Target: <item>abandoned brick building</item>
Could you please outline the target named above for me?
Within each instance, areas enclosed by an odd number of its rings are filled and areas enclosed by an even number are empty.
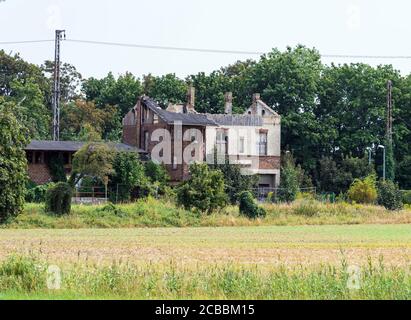
[[[189,162],[184,161],[184,155],[192,153],[190,159],[197,162],[208,161],[216,155],[222,155],[230,158],[230,163],[239,164],[247,173],[258,175],[260,179],[259,184],[260,188],[273,188],[278,186],[280,181],[281,127],[281,117],[262,101],[259,94],[255,94],[250,108],[242,115],[232,114],[232,93],[225,94],[225,114],[200,114],[195,111],[195,89],[190,87],[185,104],[171,105],[165,110],[149,97],[144,96],[139,99],[136,105],[123,119],[123,143],[134,146],[145,151],[157,161],[165,165],[173,183],[177,183],[189,177]]]

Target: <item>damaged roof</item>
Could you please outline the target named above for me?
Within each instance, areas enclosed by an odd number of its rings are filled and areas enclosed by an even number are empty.
[[[47,151],[76,152],[82,148],[83,146],[87,144],[86,142],[70,141],[49,141],[41,140],[43,141],[36,140],[32,140],[29,145],[24,149],[27,151]],[[116,143],[110,144],[108,145],[112,145],[117,151],[122,152],[134,152],[145,153],[145,151],[129,145],[122,143]]]
[[[263,124],[263,119],[261,116],[255,115],[244,115],[230,114],[232,115],[226,114],[207,114],[208,118],[216,123],[221,126],[262,126]]]
[[[159,116],[162,120],[168,124],[173,124],[176,122],[180,122],[184,125],[199,126],[219,126],[216,122],[208,118],[206,114],[188,113],[176,113],[164,110],[153,100],[147,97],[143,97],[142,101],[146,106]]]

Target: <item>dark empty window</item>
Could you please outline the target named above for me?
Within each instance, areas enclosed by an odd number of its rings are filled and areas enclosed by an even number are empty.
[[[265,132],[261,132],[259,133],[258,148],[258,154],[261,156],[266,156],[267,154],[267,133]]]

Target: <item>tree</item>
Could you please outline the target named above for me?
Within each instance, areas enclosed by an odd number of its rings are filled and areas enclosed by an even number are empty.
[[[14,103],[6,103],[2,97],[0,97],[0,187],[0,222],[3,222],[9,218],[17,215],[22,211],[25,199],[27,175],[27,166],[26,155],[24,149],[28,143],[26,130],[16,118],[13,113]]]
[[[371,175],[363,179],[356,179],[351,186],[347,193],[348,198],[352,201],[358,203],[369,204],[373,204],[376,202],[378,195],[376,185],[376,175]]]
[[[383,205],[386,209],[394,211],[402,209],[403,205],[403,199],[402,194],[397,184],[389,180],[384,181],[380,181],[378,184],[378,204]]]
[[[40,140],[48,139],[50,136],[51,112],[44,103],[45,99],[44,95],[39,86],[35,81],[35,79],[29,78],[24,82],[22,82],[15,80],[11,82],[10,87],[12,91],[12,95],[7,99],[14,102],[15,102],[14,113],[17,118],[29,131],[30,138]]]
[[[220,170],[223,174],[225,183],[225,191],[231,203],[232,204],[236,204],[239,199],[239,194],[244,191],[249,191],[257,188],[258,182],[258,175],[244,175],[243,176],[240,165],[230,164],[228,158],[225,163],[226,164],[212,165],[211,164],[211,168]]]
[[[195,211],[211,213],[218,209],[223,208],[227,205],[227,197],[224,191],[225,189],[224,180],[222,172],[218,170],[211,170],[207,164],[194,164],[190,166],[190,178],[185,182],[180,185],[177,189],[177,200],[178,204],[184,206],[185,209],[189,210],[194,209]]]
[[[281,174],[281,179],[279,197],[281,201],[289,202],[293,202],[296,198],[300,188],[299,183],[299,172],[295,165],[294,158],[290,155],[285,155],[282,167]]]
[[[184,80],[177,78],[175,74],[169,74],[159,77],[155,77],[150,74],[143,77],[143,81],[144,93],[149,96],[153,99],[158,102],[161,107],[167,108],[169,104],[184,103],[186,102],[186,98],[188,87]]]
[[[263,218],[266,216],[266,212],[263,208],[258,206],[255,202],[255,200],[251,192],[247,191],[244,191],[239,194],[239,203],[240,201],[239,208],[240,214],[247,216],[247,217],[252,219]]]
[[[115,156],[115,150],[106,144],[100,143],[89,143],[76,152],[73,158],[72,169],[72,173],[69,182],[73,187],[85,176],[89,176],[97,178],[102,181],[113,173],[113,164]]]
[[[113,172],[110,178],[112,186],[117,189],[117,184],[119,187],[119,193],[116,198],[117,201],[129,201],[131,197],[131,194],[134,189],[139,186],[144,186],[147,182],[147,178],[145,177],[143,164],[140,161],[137,153],[129,152],[117,152],[117,153],[114,159],[113,168]]]
[[[399,163],[398,168],[397,178],[399,183],[402,188],[409,190],[411,190],[411,155],[407,156],[405,156],[403,160]]]
[[[118,110],[121,120],[135,105],[139,96],[143,94],[142,86],[139,79],[130,73],[126,73],[119,76],[117,80],[111,72],[104,78],[99,80],[94,78],[90,78],[84,81],[82,88],[82,90],[86,97],[86,101],[94,101],[94,102],[98,108],[104,108],[108,105],[115,106]]]
[[[83,79],[81,74],[77,70],[74,66],[68,63],[62,63],[60,67],[60,92],[61,102],[66,103],[78,99],[82,98],[80,91]],[[46,60],[40,69],[48,76],[48,80],[50,88],[52,88],[54,79],[54,61]]]
[[[61,122],[61,137],[65,140],[98,141],[102,139],[113,141],[111,140],[118,141],[121,133],[121,123],[119,115],[116,108],[109,106],[102,108],[97,108],[94,102],[82,100],[75,100],[77,101],[66,104],[62,109]]]

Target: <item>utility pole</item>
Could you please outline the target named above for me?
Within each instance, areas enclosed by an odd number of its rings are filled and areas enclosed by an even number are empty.
[[[393,130],[393,110],[392,91],[392,82],[390,79],[387,84],[387,124],[386,133],[388,141],[391,145],[392,142]]]
[[[65,30],[56,30],[55,37],[55,51],[54,72],[54,76],[53,99],[52,103],[53,109],[53,141],[59,141],[60,137],[60,49],[61,41],[66,38]]]

